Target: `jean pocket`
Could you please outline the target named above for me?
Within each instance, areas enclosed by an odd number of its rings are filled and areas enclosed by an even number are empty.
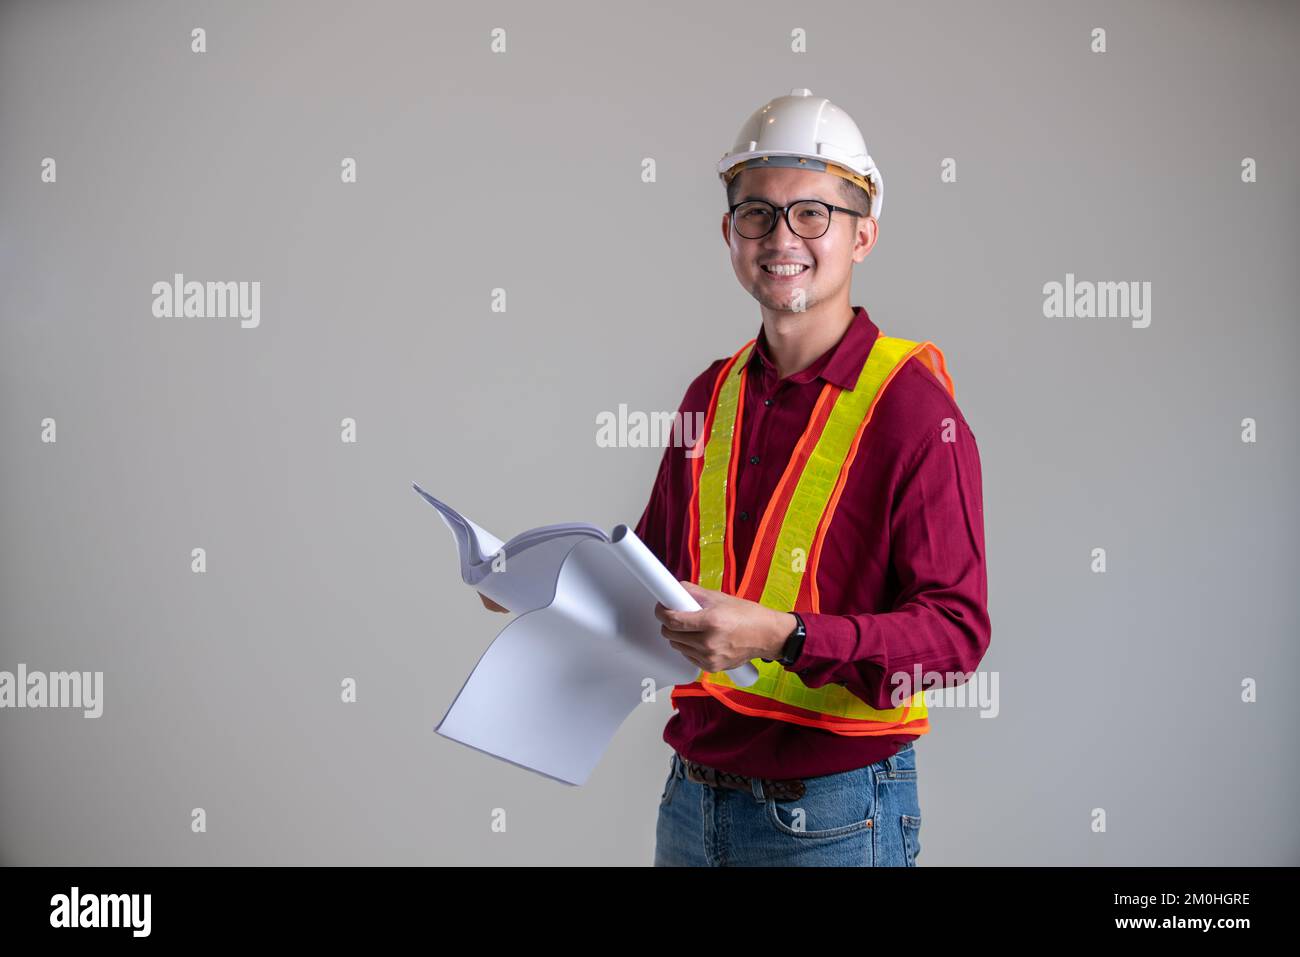
[[[920,837],[921,821],[920,816],[902,815],[902,827],[906,866],[916,866],[916,861],[921,849]]]
[[[871,827],[875,801],[873,781],[869,767],[805,780],[806,790],[804,796],[791,800],[777,800],[769,796],[766,801],[766,814],[769,824],[781,834],[806,839],[831,838],[854,833]]]
[[[661,807],[667,805],[671,802],[672,796],[675,789],[678,778],[678,764],[675,752],[670,761],[670,766],[667,778],[664,783],[659,802]]]

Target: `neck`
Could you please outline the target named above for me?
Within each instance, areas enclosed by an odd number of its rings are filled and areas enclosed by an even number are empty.
[[[772,359],[778,370],[778,378],[783,379],[803,370],[839,342],[854,318],[855,310],[847,302],[823,305],[803,312],[785,312],[763,308],[763,327],[768,348]]]

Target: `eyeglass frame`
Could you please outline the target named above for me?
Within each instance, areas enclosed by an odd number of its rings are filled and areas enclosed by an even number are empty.
[[[780,219],[784,220],[792,235],[802,239],[819,239],[828,232],[833,219],[831,212],[843,212],[858,218],[870,216],[853,209],[837,206],[815,198],[807,198],[793,201],[781,207],[762,199],[746,199],[732,205],[728,211],[734,228],[735,218],[735,210],[741,206],[753,203],[761,203],[776,213],[780,213],[780,218],[774,215],[772,224],[767,231],[756,237],[748,237],[738,231],[742,238],[757,240],[763,239],[773,231]],[[789,220],[789,211],[795,205],[814,201],[828,209],[826,229],[822,233],[812,237],[804,237],[795,230]]]

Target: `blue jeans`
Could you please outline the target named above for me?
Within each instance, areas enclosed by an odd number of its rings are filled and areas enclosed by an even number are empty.
[[[796,800],[778,801],[764,793],[762,782],[753,779],[750,792],[713,786],[688,780],[682,758],[674,751],[660,801],[656,831],[655,866],[915,866],[920,849],[920,815],[914,742],[908,742],[900,752],[875,764],[835,774],[805,778],[806,793]]]

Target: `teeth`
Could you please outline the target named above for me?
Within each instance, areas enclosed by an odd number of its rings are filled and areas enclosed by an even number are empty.
[[[795,275],[803,271],[808,267],[805,265],[793,265],[782,264],[778,265],[772,265],[762,267],[768,272],[780,275]]]

